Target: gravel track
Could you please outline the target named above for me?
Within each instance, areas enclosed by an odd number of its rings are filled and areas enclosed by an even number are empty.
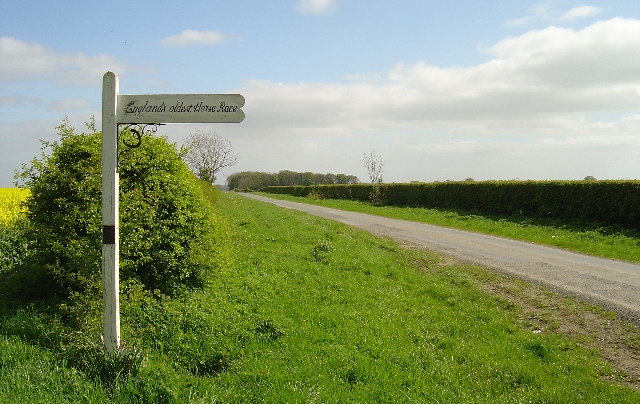
[[[560,249],[470,232],[452,229],[421,223],[375,216],[361,213],[339,210],[294,202],[273,199],[251,194],[242,194],[247,197],[279,206],[304,212],[344,223],[378,235],[389,237],[404,243],[409,243],[421,248],[445,254],[467,263],[488,267],[523,279],[544,285],[564,294],[570,294],[604,307],[617,313],[624,318],[640,325],[640,265],[579,254]]]

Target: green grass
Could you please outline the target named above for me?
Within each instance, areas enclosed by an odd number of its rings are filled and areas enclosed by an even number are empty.
[[[81,374],[65,366],[64,362],[59,361],[51,352],[25,342],[15,337],[0,336],[0,403],[18,403],[22,402],[39,403],[88,402],[99,402],[104,396],[104,389],[98,384],[86,378]]]
[[[385,206],[375,206],[370,203],[350,200],[314,199],[276,194],[260,194],[269,197],[305,203],[399,219],[414,221],[477,232],[531,242],[565,249],[591,255],[640,263],[640,231],[618,227],[604,227],[588,223],[566,223],[558,221],[514,216],[487,216],[464,212],[420,208]]]
[[[100,319],[88,303],[89,324],[73,329],[63,324],[64,316],[41,303],[26,308],[0,304],[0,402],[197,402],[252,403],[437,402],[514,403],[527,402],[588,403],[631,403],[640,401],[640,392],[603,382],[599,377],[613,372],[594,352],[585,350],[567,338],[546,332],[534,333],[519,323],[517,308],[480,290],[473,277],[459,267],[440,264],[435,254],[402,249],[394,243],[328,220],[278,208],[230,193],[221,196],[220,209],[234,230],[235,263],[225,272],[211,275],[203,288],[174,299],[160,299],[123,285],[123,341],[144,353],[145,359],[136,375],[105,383],[89,368],[77,365],[68,354],[69,335],[78,332],[89,333]]]

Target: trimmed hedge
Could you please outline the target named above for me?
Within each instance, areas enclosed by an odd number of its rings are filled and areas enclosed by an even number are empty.
[[[585,221],[607,225],[619,225],[629,228],[640,229],[640,181],[488,181],[484,182],[450,182],[383,184],[380,187],[380,204],[385,205],[448,209],[457,209],[488,214],[503,214]],[[278,187],[279,186],[266,187],[262,191],[272,193],[279,193],[305,197],[311,194],[317,198],[338,199],[369,200],[372,190],[371,184],[355,184],[353,185],[334,185]]]

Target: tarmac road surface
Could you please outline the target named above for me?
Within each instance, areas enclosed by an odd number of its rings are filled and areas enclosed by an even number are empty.
[[[622,317],[640,324],[640,265],[631,263],[594,257],[545,246],[415,222],[393,219],[299,203],[272,199],[252,194],[241,194],[247,197],[344,223],[378,235],[389,237],[401,242],[412,244],[425,249],[445,254],[467,263],[491,268],[530,281],[544,285],[564,294],[573,295],[604,307],[617,313]]]

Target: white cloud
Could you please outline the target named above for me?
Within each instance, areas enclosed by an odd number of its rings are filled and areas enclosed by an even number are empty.
[[[226,41],[227,37],[215,30],[201,31],[186,29],[181,32],[180,34],[167,37],[161,40],[161,42],[164,46],[173,47],[184,47],[197,44],[202,45],[215,45],[220,44]]]
[[[578,91],[585,91],[589,94],[579,94],[581,99],[584,95],[613,96],[619,101],[607,100],[607,102],[629,102],[623,95],[631,96],[638,90],[640,62],[640,55],[636,50],[640,45],[640,20],[616,18],[610,20],[597,22],[579,31],[553,27],[538,31],[532,31],[518,37],[505,39],[488,50],[497,57],[491,63],[502,64],[504,68],[501,74],[509,73],[506,78],[517,81],[522,87],[525,82],[539,89],[543,86],[553,89],[570,87]],[[579,98],[566,93],[577,102]]]
[[[352,81],[346,84],[248,82],[245,91],[250,102],[245,109],[257,108],[251,112],[262,125],[323,129],[328,127],[351,128],[355,130],[372,130],[376,128],[442,126],[472,134],[502,126],[507,131],[518,125],[526,125],[542,130],[545,126],[558,128],[561,121],[573,124],[576,116],[597,111],[633,111],[639,108],[640,84],[640,54],[636,51],[640,46],[640,20],[613,19],[596,23],[579,31],[554,27],[528,33],[501,41],[487,50],[492,59],[482,64],[460,68],[444,68],[423,63],[395,65],[389,72],[385,80],[374,83],[367,81]]]
[[[302,170],[322,170],[333,165],[360,176],[359,155],[374,148],[389,158],[386,180],[399,180],[463,178],[583,178],[588,175],[604,178],[620,177],[625,172],[640,172],[640,160],[632,156],[640,151],[640,78],[640,20],[616,18],[595,23],[579,30],[551,27],[502,40],[488,49],[489,61],[474,66],[451,68],[419,63],[394,65],[384,78],[375,81],[353,77],[347,83],[277,83],[265,81],[249,81],[239,90],[247,99],[245,120],[240,128],[225,128],[225,133],[247,148],[273,153],[272,170],[297,168],[277,165],[278,161],[293,161],[285,157],[294,150],[300,154],[298,161],[316,164],[317,168],[299,164]],[[320,162],[315,153],[306,151],[319,144],[331,145],[331,153],[322,153],[329,160]],[[244,161],[262,161],[250,151],[244,151]],[[262,167],[240,166],[236,169],[267,169]],[[407,139],[404,145],[396,141],[403,138]],[[452,170],[452,162],[461,166]],[[436,162],[446,169],[432,165]]]
[[[84,86],[95,85],[106,71],[112,70],[122,72],[126,72],[127,68],[114,57],[105,54],[89,55],[80,52],[70,53],[61,53],[36,43],[29,43],[10,37],[0,37],[0,82],[10,82],[32,80],[52,80],[59,84],[74,86]]]
[[[297,4],[296,8],[300,13],[305,14],[325,14],[330,12],[335,9],[335,0],[299,0]]]
[[[600,7],[592,6],[581,6],[569,10],[559,17],[557,20],[561,22],[572,21],[578,19],[592,17],[597,15],[604,11],[604,9]]]
[[[553,2],[544,2],[536,5],[530,8],[526,16],[514,19],[508,20],[505,25],[512,26],[526,26],[537,23],[547,23],[551,22],[562,23],[568,23],[580,19],[593,17],[605,11],[603,7],[589,6],[582,6],[576,7],[562,13],[557,9],[557,5]]]
[[[543,4],[538,4],[529,9],[528,14],[524,17],[509,20],[505,23],[510,26],[526,26],[537,21],[546,20],[550,19],[553,12],[550,4],[545,3]]]
[[[385,159],[385,181],[465,179],[544,178],[583,178],[590,174],[599,179],[636,177],[640,171],[640,50],[640,20],[617,18],[591,24],[581,29],[550,27],[501,40],[486,50],[487,62],[465,67],[442,67],[426,63],[398,64],[373,79],[369,75],[353,76],[344,83],[280,83],[254,80],[246,82],[243,88],[228,90],[245,95],[245,121],[239,125],[225,125],[218,133],[232,140],[241,162],[228,173],[246,170],[277,171],[284,169],[321,172],[343,172],[367,178],[360,162],[361,154],[375,148]],[[177,141],[195,127],[187,125],[168,125],[160,128]],[[12,129],[11,136],[23,136],[25,132],[17,126]],[[5,97],[7,104],[33,101]]]

